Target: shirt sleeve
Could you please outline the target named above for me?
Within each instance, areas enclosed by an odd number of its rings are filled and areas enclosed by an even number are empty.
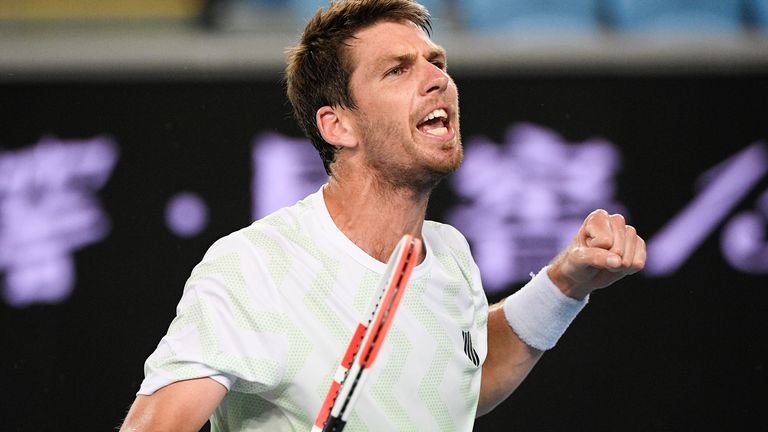
[[[176,310],[176,316],[156,349],[145,362],[145,378],[137,394],[148,395],[174,382],[191,379],[209,377],[224,385],[227,389],[250,393],[260,393],[274,388],[281,380],[287,343],[281,324],[283,316],[279,299],[257,253],[241,236],[231,235],[215,243],[192,272]]]

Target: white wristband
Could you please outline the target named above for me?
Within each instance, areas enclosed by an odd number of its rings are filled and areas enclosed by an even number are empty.
[[[588,302],[588,297],[582,300],[578,300],[567,296],[552,282],[547,273],[548,267],[545,267],[522,288],[507,298],[503,305],[505,316],[509,324],[521,340],[532,347],[541,350],[552,349],[573,320]]]

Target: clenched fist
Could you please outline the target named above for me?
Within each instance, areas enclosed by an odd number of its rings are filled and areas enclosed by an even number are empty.
[[[582,299],[594,290],[606,287],[627,275],[636,273],[644,267],[646,260],[646,248],[644,240],[638,235],[635,228],[627,224],[623,216],[618,214],[609,215],[605,210],[596,210],[587,217],[570,245],[554,259],[548,269],[548,275],[563,293],[573,298]]]

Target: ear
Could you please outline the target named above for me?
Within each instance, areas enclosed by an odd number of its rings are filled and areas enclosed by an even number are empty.
[[[329,106],[323,106],[316,112],[316,120],[317,126],[322,136],[326,142],[335,146],[348,147],[353,147],[357,145],[357,139],[352,126],[351,119],[346,110],[339,108],[333,108]]]

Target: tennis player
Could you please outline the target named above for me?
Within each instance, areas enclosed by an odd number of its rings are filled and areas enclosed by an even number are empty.
[[[199,430],[209,418],[214,431],[309,431],[349,340],[397,242],[406,232],[422,240],[424,247],[386,339],[345,428],[349,431],[471,431],[475,417],[487,413],[514,391],[545,351],[552,348],[593,292],[643,268],[645,260],[645,243],[621,216],[598,210],[588,215],[572,243],[521,290],[489,309],[477,267],[464,237],[452,226],[424,220],[430,193],[443,178],[458,168],[462,160],[457,89],[446,68],[446,52],[430,39],[430,18],[425,7],[408,0],[347,0],[333,3],[310,19],[297,45],[290,51],[286,73],[287,91],[298,122],[319,152],[329,176],[326,185],[308,197],[215,242],[191,273],[168,332],[145,363],[145,377],[121,430]]]

